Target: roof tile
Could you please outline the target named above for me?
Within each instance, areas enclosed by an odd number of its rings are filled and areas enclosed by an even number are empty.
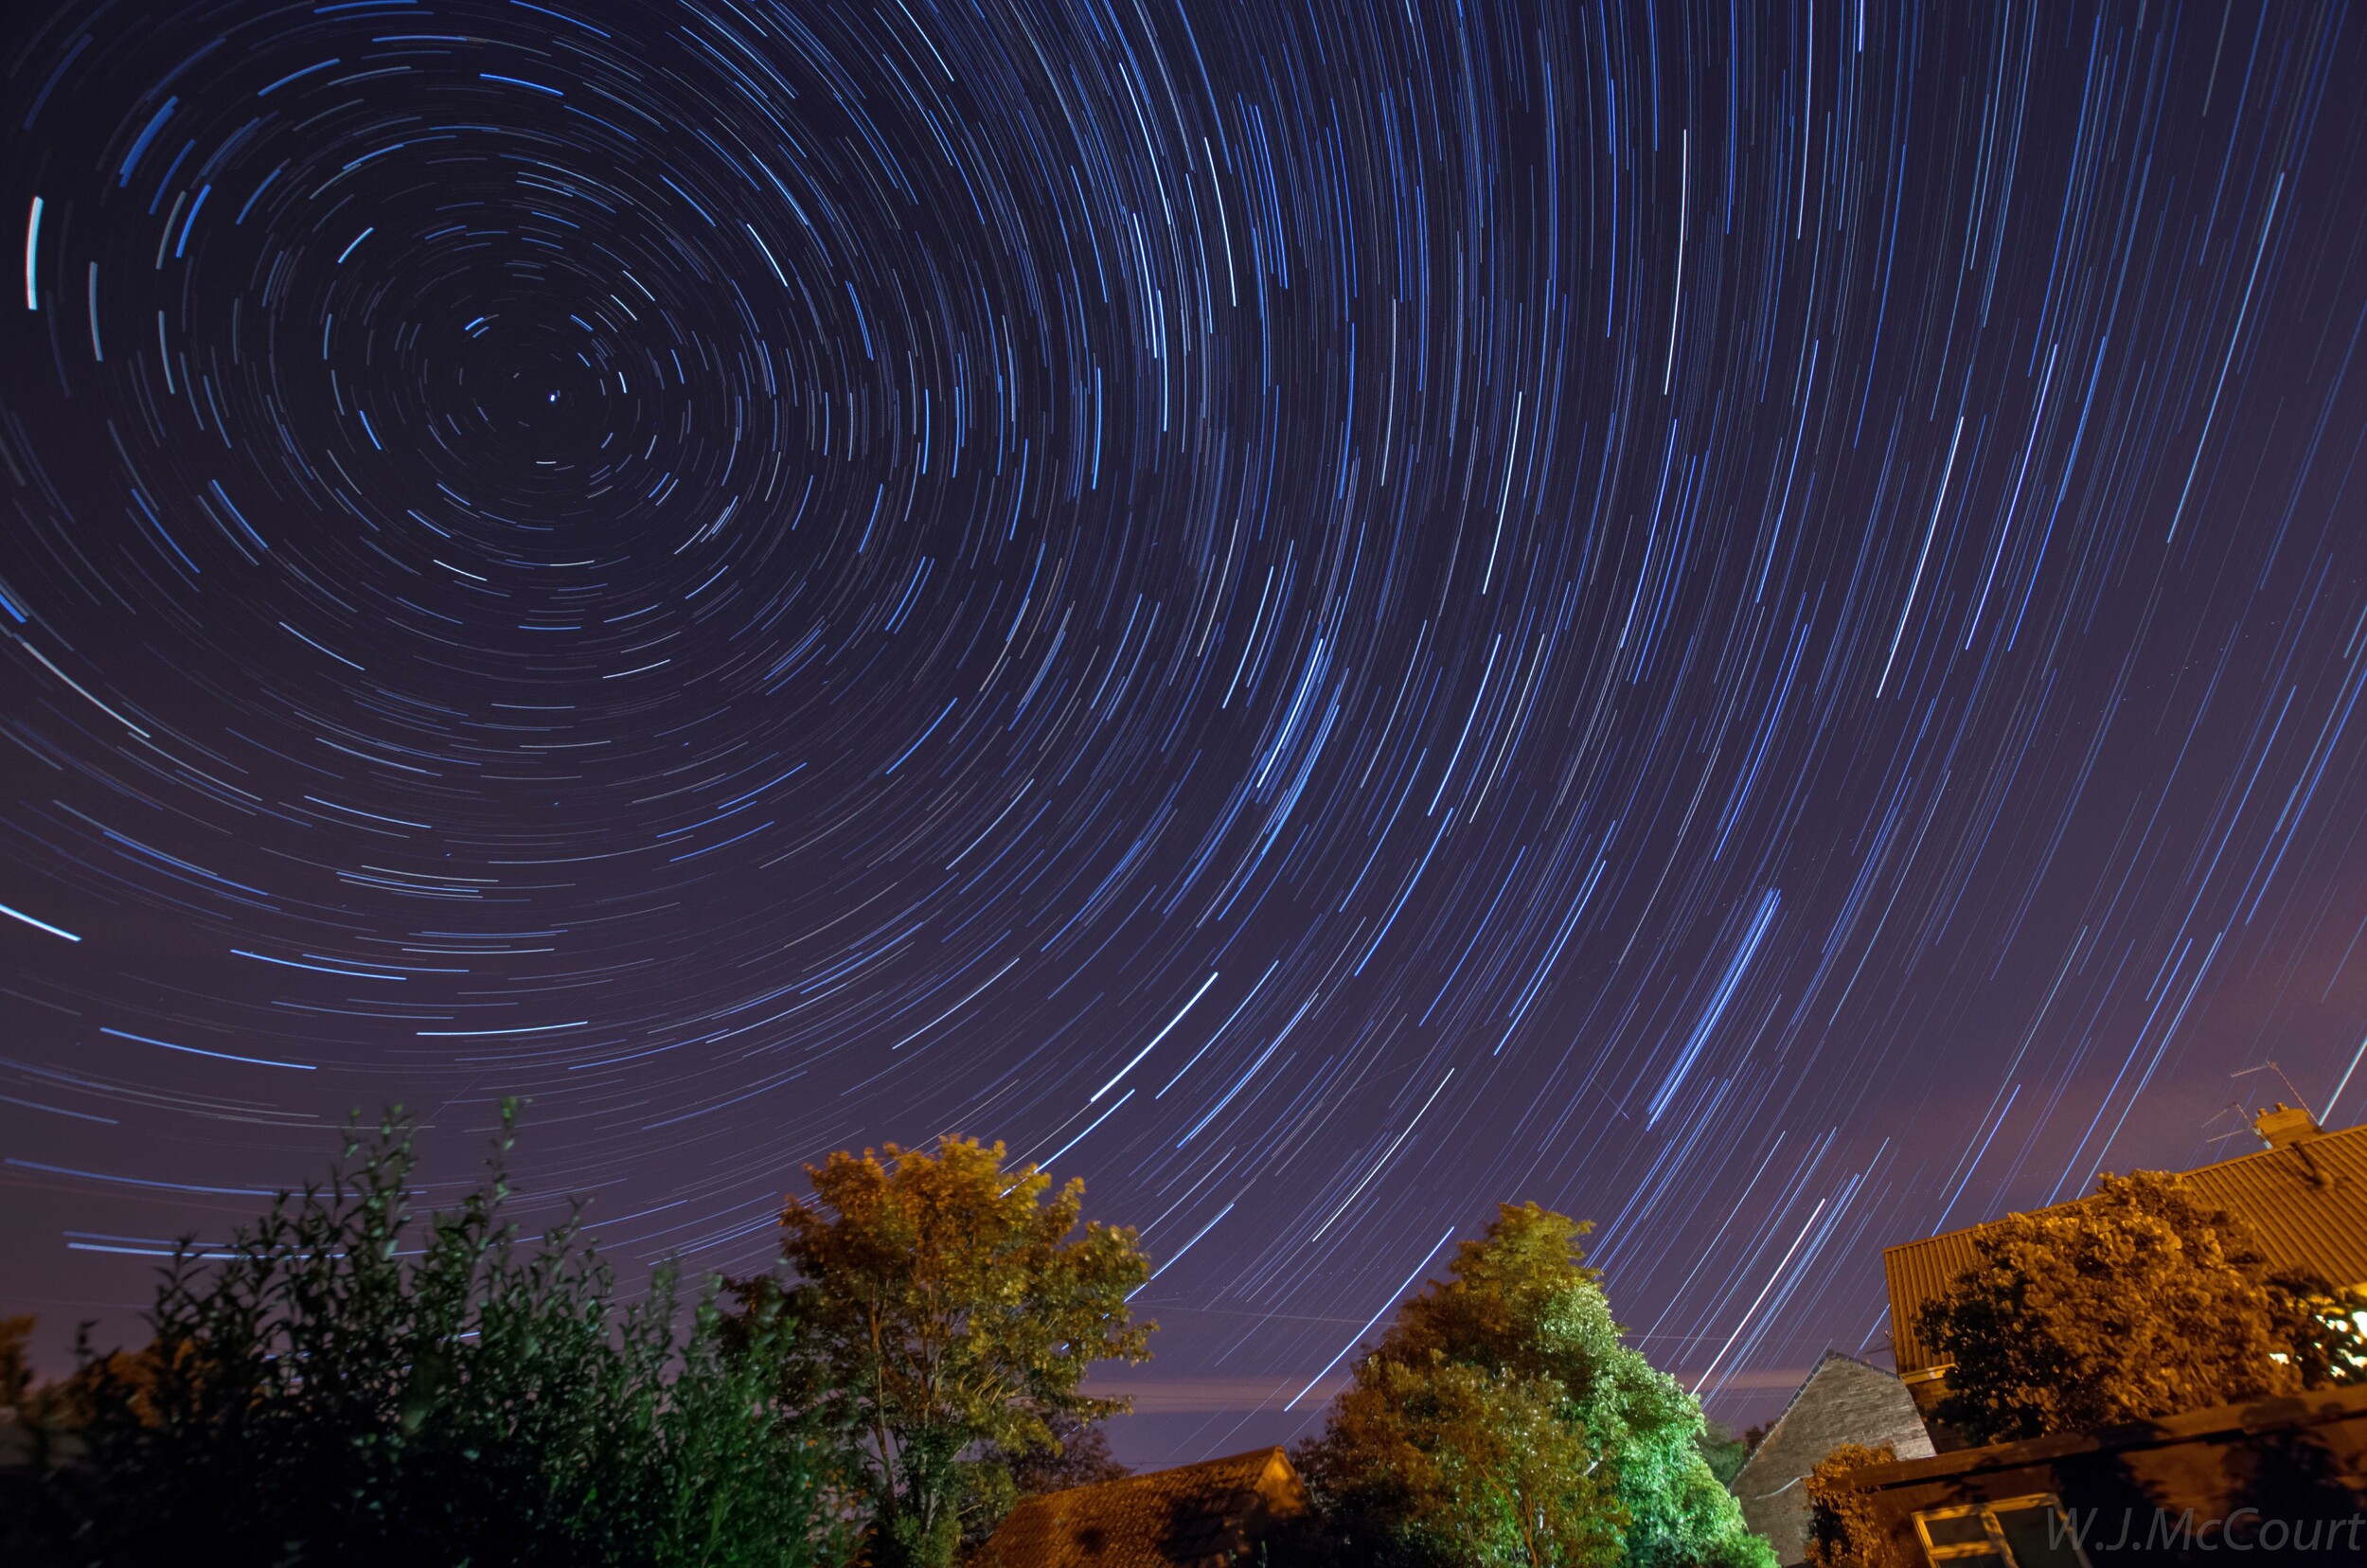
[[[1309,1509],[1305,1487],[1281,1448],[1268,1448],[1209,1461],[1068,1489],[1021,1501],[980,1554],[983,1568],[1216,1568],[1245,1559],[1257,1541]]]

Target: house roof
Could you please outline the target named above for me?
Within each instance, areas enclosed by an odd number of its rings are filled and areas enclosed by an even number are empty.
[[[2305,1269],[2339,1285],[2367,1284],[2367,1124],[2239,1157],[2183,1173],[2195,1195],[2250,1223],[2271,1270]],[[1884,1261],[1892,1316],[1895,1363],[1902,1376],[1928,1369],[1938,1360],[1915,1332],[1919,1310],[1977,1262],[1975,1239],[1990,1227],[1986,1223],[1886,1248]],[[2040,1215],[2064,1215],[2091,1200],[2083,1198],[2038,1211]]]
[[[1022,1500],[981,1553],[988,1568],[1219,1568],[1242,1557],[1277,1526],[1309,1510],[1304,1484],[1278,1446]]]

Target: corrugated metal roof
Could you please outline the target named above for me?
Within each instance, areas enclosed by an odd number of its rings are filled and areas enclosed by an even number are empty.
[[[2367,1124],[2220,1163],[2184,1173],[2197,1196],[2247,1221],[2258,1235],[2263,1255],[2273,1269],[2305,1269],[2339,1284],[2367,1284]],[[1918,1310],[1978,1260],[1973,1241],[1987,1226],[1974,1226],[1885,1249],[1884,1264],[1892,1314],[1895,1363],[1903,1376],[1926,1369],[1935,1361],[1915,1331]],[[2089,1201],[2083,1198],[2037,1212],[2062,1214]]]
[[[1305,1488],[1281,1448],[1268,1448],[1211,1461],[1104,1482],[1024,1500],[1016,1506],[980,1555],[993,1568],[1216,1568],[1244,1556],[1277,1524],[1308,1511]]]

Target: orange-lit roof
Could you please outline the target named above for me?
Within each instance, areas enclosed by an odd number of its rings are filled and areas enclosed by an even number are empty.
[[[1309,1507],[1304,1487],[1282,1449],[1269,1448],[1210,1461],[1105,1482],[1023,1500],[980,1554],[992,1568],[1211,1568],[1246,1559],[1259,1541]]]
[[[2198,1197],[2246,1221],[2258,1236],[2263,1255],[2273,1270],[2306,1270],[2338,1284],[2367,1284],[2367,1124],[2225,1161],[2183,1174]],[[1884,1257],[1897,1369],[1903,1376],[1927,1369],[1935,1360],[1915,1332],[1919,1310],[1977,1261],[1974,1240],[1987,1226],[1982,1224],[1889,1247]],[[2038,1212],[2059,1215],[2089,1200],[2082,1198]]]

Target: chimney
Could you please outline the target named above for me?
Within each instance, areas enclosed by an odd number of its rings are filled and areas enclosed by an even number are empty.
[[[2290,1108],[2278,1101],[2273,1109],[2260,1113],[2254,1120],[2255,1131],[2269,1149],[2280,1149],[2322,1136],[2323,1131],[2306,1108]]]

